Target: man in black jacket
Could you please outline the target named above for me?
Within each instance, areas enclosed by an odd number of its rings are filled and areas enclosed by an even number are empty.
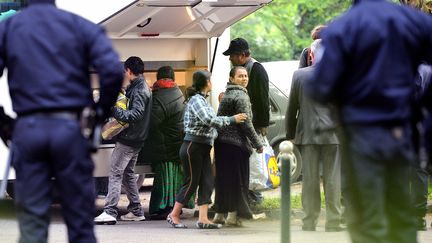
[[[96,224],[115,224],[118,212],[117,206],[121,191],[122,183],[125,189],[128,199],[130,202],[128,208],[129,213],[120,217],[123,221],[141,221],[145,220],[143,208],[141,206],[135,177],[134,168],[140,151],[147,136],[151,112],[151,92],[143,76],[144,68],[144,62],[138,57],[131,56],[124,63],[126,77],[130,82],[126,90],[126,96],[129,100],[128,109],[124,110],[114,107],[113,110],[113,117],[119,121],[128,123],[130,126],[115,137],[116,145],[113,151],[112,158],[111,169],[109,177],[108,193],[103,213],[94,219]]]
[[[222,55],[228,56],[233,66],[244,66],[247,70],[249,78],[247,89],[251,102],[252,106],[253,120],[253,124],[258,133],[265,136],[267,133],[267,128],[269,125],[269,79],[266,71],[261,64],[251,57],[248,42],[242,38],[237,38],[232,40],[228,49]]]
[[[269,125],[270,114],[269,91],[269,79],[266,70],[261,64],[251,57],[248,42],[242,38],[236,38],[231,41],[228,49],[222,55],[228,56],[233,66],[244,66],[247,70],[249,78],[249,82],[246,88],[252,105],[252,116],[253,114],[252,122],[255,129],[259,135],[266,136],[267,132],[267,128]],[[263,200],[261,193],[250,191],[250,196],[253,203],[259,203]]]

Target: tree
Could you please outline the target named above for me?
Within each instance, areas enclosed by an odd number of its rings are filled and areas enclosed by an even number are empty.
[[[311,41],[310,32],[314,26],[327,23],[350,7],[352,0],[274,0],[263,8],[236,24],[231,29],[231,38],[242,37],[249,41],[251,52],[252,50],[254,58],[262,62],[270,61],[298,59],[301,52],[304,48],[310,45]]]
[[[432,0],[398,0],[401,2],[399,3],[410,5],[414,7],[418,8],[427,13],[431,14],[432,12]]]

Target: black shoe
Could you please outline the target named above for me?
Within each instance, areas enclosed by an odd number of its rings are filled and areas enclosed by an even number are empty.
[[[338,232],[345,231],[346,229],[346,227],[341,225],[337,226],[335,226],[327,227],[326,225],[325,230],[327,232]]]
[[[187,228],[187,226],[181,223],[176,224],[171,217],[170,213],[167,217],[166,221],[167,219],[167,221],[172,227],[177,228]]]
[[[166,220],[171,211],[168,212],[164,211],[158,211],[157,213],[149,215],[149,218],[152,220]]]
[[[208,224],[199,222],[196,222],[196,227],[200,229],[219,229],[223,226],[220,224],[216,224],[212,223]]]
[[[316,227],[315,226],[311,226],[303,225],[302,228],[303,231],[316,231]]]

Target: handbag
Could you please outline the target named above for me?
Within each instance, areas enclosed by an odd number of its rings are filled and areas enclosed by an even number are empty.
[[[102,127],[102,130],[101,135],[104,140],[110,140],[121,132],[129,126],[127,123],[119,121],[114,118],[110,118],[108,122]],[[127,110],[128,106],[128,100],[126,96],[122,93],[120,93],[117,99],[115,106],[121,109],[126,110]]]
[[[250,165],[250,172],[249,189],[253,191],[263,191],[267,190],[274,189],[280,186],[280,173],[276,158],[273,150],[265,136],[258,135],[262,139],[264,146],[262,153],[258,153],[254,150],[249,159]]]

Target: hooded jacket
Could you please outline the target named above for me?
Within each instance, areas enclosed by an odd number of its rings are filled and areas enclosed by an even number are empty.
[[[180,161],[179,154],[180,147],[183,142],[183,116],[185,107],[183,94],[179,88],[176,85],[175,87],[155,89],[153,90],[151,118],[149,135],[141,152],[139,162],[144,161],[145,164],[164,162],[176,162]]]

